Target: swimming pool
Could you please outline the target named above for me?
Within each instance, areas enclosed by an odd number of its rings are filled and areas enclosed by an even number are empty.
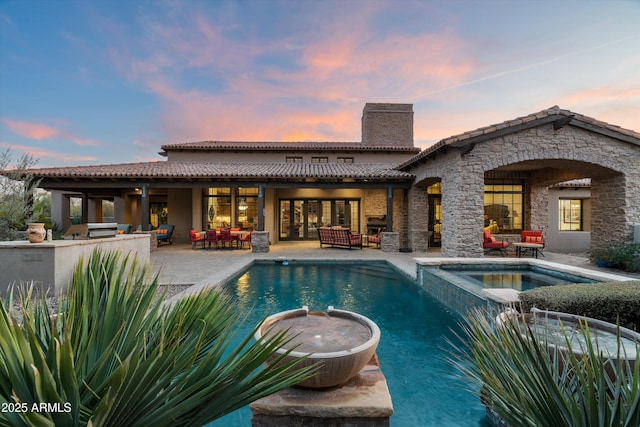
[[[310,310],[326,310],[328,305],[362,314],[378,324],[383,333],[377,351],[382,371],[386,378],[394,408],[391,424],[397,426],[486,426],[484,407],[476,395],[468,391],[469,387],[453,368],[445,363],[447,339],[455,340],[454,331],[458,332],[458,317],[421,289],[411,280],[384,262],[352,263],[339,262],[323,263],[291,262],[287,265],[271,262],[254,264],[248,271],[226,283],[225,288],[230,292],[242,311],[250,316],[244,331],[246,336],[264,315],[307,305]],[[250,426],[251,413],[247,407],[214,422],[214,426]]]

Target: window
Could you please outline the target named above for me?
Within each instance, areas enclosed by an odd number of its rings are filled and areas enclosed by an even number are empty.
[[[337,163],[354,163],[354,158],[352,157],[337,157]]]
[[[311,159],[311,163],[328,163],[328,157],[312,157]]]
[[[237,206],[236,209],[236,220],[235,225],[246,230],[251,230],[257,227],[258,219],[258,188],[240,188],[237,190],[236,201]]]
[[[583,199],[559,199],[559,231],[583,231]]]
[[[510,233],[522,231],[524,187],[520,180],[510,180],[492,179],[490,180],[485,180],[484,207],[484,213],[485,227],[492,226],[492,232]]]
[[[231,188],[209,188],[204,190],[203,217],[203,224],[206,224],[206,228],[213,229],[220,227],[231,227]]]
[[[303,159],[301,156],[287,156],[286,159],[286,163],[302,163]]]

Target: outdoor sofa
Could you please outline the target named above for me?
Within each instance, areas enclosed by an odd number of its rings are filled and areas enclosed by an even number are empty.
[[[363,248],[362,241],[362,235],[358,234],[352,233],[350,229],[333,227],[320,227],[318,230],[321,249],[325,245],[329,245],[332,247],[343,247],[351,249],[353,247]]]

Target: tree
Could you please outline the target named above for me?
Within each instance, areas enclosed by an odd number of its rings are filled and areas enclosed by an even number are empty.
[[[21,156],[14,167],[10,167],[12,158],[9,148],[0,154],[0,200],[0,240],[14,240],[18,238],[20,231],[25,229],[26,224],[41,214],[33,210],[34,194],[40,182],[28,170],[37,164],[37,160],[25,153]]]

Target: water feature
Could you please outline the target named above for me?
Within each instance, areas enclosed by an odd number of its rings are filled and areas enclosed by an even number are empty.
[[[245,336],[266,315],[307,305],[310,310],[322,310],[329,306],[360,313],[380,326],[381,336],[377,351],[382,371],[385,375],[394,405],[394,415],[390,418],[393,426],[486,426],[485,411],[478,397],[468,390],[469,386],[455,369],[445,363],[446,352],[449,347],[445,339],[455,340],[454,330],[459,332],[456,315],[422,290],[412,281],[385,263],[349,263],[345,262],[311,263],[291,262],[286,266],[281,263],[255,264],[245,273],[224,285],[249,318],[244,331]],[[247,407],[214,422],[214,426],[250,426],[251,413]]]

